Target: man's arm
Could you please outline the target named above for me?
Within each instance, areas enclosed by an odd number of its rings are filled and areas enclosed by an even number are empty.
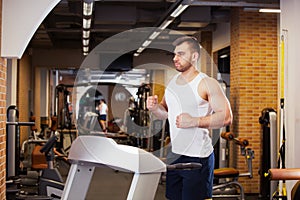
[[[163,120],[168,118],[168,114],[167,110],[168,110],[166,102],[164,96],[160,103],[158,103],[158,96],[156,95],[152,96],[149,96],[147,99],[147,109],[153,113],[157,118]]]
[[[177,128],[188,128],[192,127],[209,128],[220,128],[224,126],[232,124],[232,113],[231,108],[229,102],[224,93],[221,87],[218,82],[214,79],[209,77],[202,80],[199,85],[198,90],[199,95],[204,99],[208,101],[213,111],[213,114],[203,117],[192,117],[187,113],[183,113],[177,116],[176,122]]]

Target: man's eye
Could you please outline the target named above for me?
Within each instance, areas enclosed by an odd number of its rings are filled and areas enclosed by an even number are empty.
[[[178,56],[183,56],[184,54],[184,52],[177,52],[179,53],[174,53],[174,57],[175,55]]]

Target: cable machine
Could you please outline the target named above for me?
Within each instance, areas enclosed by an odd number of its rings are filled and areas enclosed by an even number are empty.
[[[150,120],[149,116],[149,112],[147,109],[146,105],[146,101],[150,93],[150,89],[149,85],[145,84],[142,84],[138,89],[137,94],[136,92],[137,98],[135,102],[134,101],[135,106],[131,112],[131,116],[134,123],[129,122],[127,123],[130,123],[131,131],[136,137],[136,145],[137,147],[146,148],[147,146],[147,142],[150,143],[144,138],[147,138],[149,134],[149,120]]]
[[[34,126],[36,122],[19,122],[19,112],[16,106],[12,105],[8,107],[7,112],[6,133],[6,176],[7,178],[17,176],[19,175],[20,157],[20,126]]]
[[[71,93],[71,92],[67,89],[75,86],[71,85],[68,85],[60,84],[56,86],[55,91],[56,99],[55,97],[54,112],[55,110],[54,116],[56,120],[57,118],[57,128],[61,129],[59,140],[57,143],[57,148],[61,150],[64,150],[64,138],[63,129],[65,129],[69,130],[69,136],[72,144],[72,134],[71,130],[73,125],[72,122],[72,112],[71,105],[69,101],[69,100]],[[53,119],[53,115],[51,118]]]
[[[278,143],[277,134],[277,115],[275,110],[271,108],[264,108],[261,113],[261,117],[259,118],[259,122],[262,126],[262,155],[261,159],[260,180],[260,193],[261,199],[270,199],[272,196],[272,194],[276,189],[278,182],[279,181],[274,181],[270,182],[269,178],[264,175],[269,172],[267,171],[271,168],[276,168],[277,166]]]

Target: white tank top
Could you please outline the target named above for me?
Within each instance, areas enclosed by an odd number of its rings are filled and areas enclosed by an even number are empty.
[[[200,117],[209,115],[213,112],[208,102],[200,97],[198,93],[198,88],[200,81],[204,78],[208,76],[203,73],[199,73],[193,80],[186,84],[182,85],[177,84],[176,81],[180,74],[176,75],[170,82],[167,87],[165,93],[165,98],[168,108],[168,118],[170,126],[170,134],[172,146],[172,152],[177,154],[189,156],[194,157],[207,157],[213,152],[213,148],[211,138],[210,138],[208,129],[200,128],[177,128],[175,122],[176,124],[176,116],[182,113],[188,113],[194,117]]]
[[[102,115],[106,115],[107,113],[106,114],[107,106],[107,105],[103,103],[100,107],[102,109],[99,110],[99,114]]]

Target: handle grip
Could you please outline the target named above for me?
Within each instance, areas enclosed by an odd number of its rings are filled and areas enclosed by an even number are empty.
[[[224,140],[225,139],[229,141],[234,139],[235,137],[235,135],[231,132],[223,132],[222,134],[221,132],[221,136]]]
[[[57,140],[58,139],[56,135],[53,135],[40,150],[41,154],[42,153],[48,154],[50,151],[54,146]]]
[[[35,124],[35,122],[6,122],[6,125],[10,125],[25,126],[34,126]]]
[[[236,144],[241,145],[239,146],[245,147],[249,145],[249,141],[247,139],[239,138],[235,138],[234,140]]]
[[[300,168],[281,169],[279,169],[273,168],[275,169],[269,169],[268,172],[267,176],[269,176],[271,180],[300,180]]]

